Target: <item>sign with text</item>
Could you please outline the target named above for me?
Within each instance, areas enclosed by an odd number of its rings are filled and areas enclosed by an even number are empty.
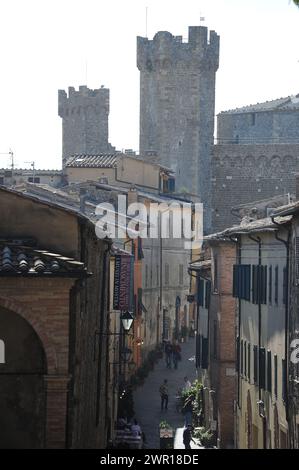
[[[130,310],[132,305],[133,281],[133,259],[131,256],[121,255],[116,255],[115,258],[114,283],[113,304],[113,310]]]

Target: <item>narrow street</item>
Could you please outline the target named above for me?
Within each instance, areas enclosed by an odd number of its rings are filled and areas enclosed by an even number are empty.
[[[160,449],[159,432],[159,425],[161,421],[166,420],[176,431],[175,448],[184,448],[182,441],[182,429],[184,426],[184,416],[176,410],[176,391],[184,386],[184,378],[186,375],[191,382],[195,380],[196,374],[194,360],[188,360],[194,356],[195,352],[195,344],[194,339],[190,339],[187,343],[181,345],[182,349],[182,359],[179,363],[177,370],[171,369],[167,369],[164,358],[160,360],[153,370],[148,376],[143,386],[138,388],[134,393],[135,413],[140,425],[146,436],[146,443],[145,447],[149,449]],[[169,393],[169,397],[168,410],[161,411],[160,406],[160,401],[159,386],[163,383],[164,379],[168,379]]]

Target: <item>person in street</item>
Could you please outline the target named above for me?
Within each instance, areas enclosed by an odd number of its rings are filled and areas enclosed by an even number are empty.
[[[174,369],[177,369],[178,367],[178,363],[181,358],[181,348],[178,343],[174,343],[172,348],[173,350],[172,355],[174,367]]]
[[[185,427],[192,426],[193,407],[194,396],[190,395],[186,400],[185,402],[182,410],[184,415],[185,421]]]
[[[165,347],[166,365],[167,368],[171,369],[171,364],[172,352],[172,346],[169,341],[166,345]]]
[[[188,390],[192,387],[191,383],[186,375],[184,378],[184,385],[183,390]]]
[[[141,436],[142,434],[141,428],[136,419],[135,419],[133,424],[131,426],[131,431],[134,436]]]
[[[162,410],[165,408],[166,411],[168,408],[168,383],[167,379],[165,379],[159,390],[161,399],[161,410]]]
[[[190,446],[191,440],[194,444],[195,442],[192,437],[192,427],[193,426],[189,425],[184,429],[183,436],[183,442],[185,446],[185,449],[191,449],[191,444]]]

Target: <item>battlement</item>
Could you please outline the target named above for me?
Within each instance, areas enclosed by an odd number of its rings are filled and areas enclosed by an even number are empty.
[[[79,91],[76,91],[74,87],[68,87],[68,93],[64,90],[58,90],[58,106],[59,108],[58,113],[60,117],[66,117],[69,107],[73,110],[78,107],[95,106],[104,108],[109,113],[109,89],[102,87],[98,89],[89,89],[86,85],[79,86]]]
[[[183,42],[182,36],[174,36],[170,33],[166,31],[161,31],[157,33],[152,40],[142,37],[137,37],[137,66],[140,71],[151,71],[179,63],[186,63],[197,67],[206,63],[210,67],[217,70],[219,63],[219,37],[215,31],[211,31],[208,35],[208,28],[203,26],[189,26],[188,42]]]

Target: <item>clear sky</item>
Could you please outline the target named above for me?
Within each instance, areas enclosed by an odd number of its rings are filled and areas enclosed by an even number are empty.
[[[57,90],[86,84],[91,88],[98,88],[103,84],[110,89],[110,142],[119,149],[128,148],[138,149],[139,117],[139,73],[136,66],[136,35],[146,36],[145,10],[148,6],[148,37],[152,38],[157,31],[166,30],[176,35],[187,37],[188,25],[199,25],[201,16],[205,17],[204,25],[220,33],[220,66],[217,76],[216,99],[216,112],[240,106],[299,93],[299,10],[288,0],[59,0],[0,0],[0,154],[13,149],[17,167],[30,166],[26,162],[34,160],[37,168],[61,168],[61,120],[57,114]],[[0,155],[1,167],[9,165],[9,158],[5,155]]]

